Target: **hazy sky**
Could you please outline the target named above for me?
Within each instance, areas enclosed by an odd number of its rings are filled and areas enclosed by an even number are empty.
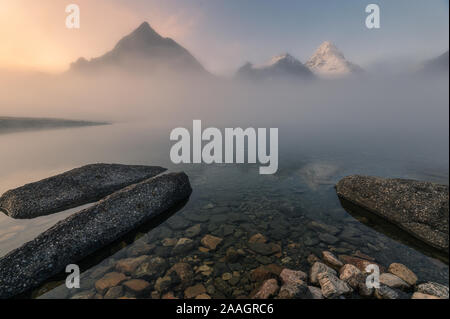
[[[84,0],[0,0],[0,68],[17,68],[50,71],[66,70],[71,62],[82,56],[89,58],[100,55],[112,48],[117,41],[144,21],[148,21],[155,30],[164,36],[171,37],[191,51],[209,71],[220,73],[229,73],[247,61],[260,63],[279,53],[289,52],[304,62],[321,42],[329,40],[335,43],[352,62],[365,66],[380,60],[408,60],[415,61],[433,57],[448,50],[449,0],[401,0],[391,1],[351,0],[346,1],[330,0],[313,1],[287,0]],[[368,3],[378,3],[381,8],[381,30],[367,30],[364,23],[366,17],[365,8]],[[79,4],[81,12],[81,28],[77,30],[65,28],[65,6],[71,3]]]

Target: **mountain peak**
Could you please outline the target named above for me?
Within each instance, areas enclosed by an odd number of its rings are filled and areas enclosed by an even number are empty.
[[[283,53],[278,55],[274,56],[267,62],[266,63],[256,67],[257,68],[264,68],[271,67],[282,64],[290,64],[297,65],[302,63],[293,56],[288,53]]]
[[[339,50],[333,43],[329,41],[324,41],[318,48],[307,62],[306,65],[309,68],[314,72],[327,77],[332,77],[348,75],[348,74],[361,72],[362,70],[360,67],[346,60],[343,54]]]
[[[126,39],[129,41],[139,41],[143,42],[150,41],[154,41],[162,38],[150,25],[148,22],[143,22],[143,23],[139,25],[140,26],[122,40]]]
[[[145,21],[141,24],[139,26],[132,34],[157,34],[155,30],[151,27],[149,23]]]
[[[147,21],[143,21],[145,22],[142,22],[140,26],[137,29],[137,30],[142,29],[152,29],[150,25]]]
[[[277,55],[273,57],[266,63],[258,66],[254,66],[250,63],[247,63],[238,70],[238,75],[249,78],[265,78],[284,77],[288,76],[293,77],[307,79],[311,79],[313,75],[310,70],[306,67],[297,59],[288,53],[282,53],[284,54]]]
[[[299,62],[297,59],[288,53],[285,53],[272,57],[268,64],[271,65],[273,65],[282,61],[286,61],[291,63],[294,62],[294,63]]]
[[[325,55],[332,56],[337,56],[340,58],[345,59],[344,55],[340,52],[338,48],[331,42],[329,41],[325,41],[320,45],[316,51],[313,56],[327,56]]]
[[[143,72],[147,70],[163,69],[177,71],[185,70],[205,73],[204,69],[200,64],[188,51],[173,40],[169,38],[162,37],[152,28],[148,22],[142,22],[134,31],[120,39],[113,49],[101,56],[88,61],[84,59],[79,60],[71,65],[71,69],[84,69],[101,68],[106,66]]]

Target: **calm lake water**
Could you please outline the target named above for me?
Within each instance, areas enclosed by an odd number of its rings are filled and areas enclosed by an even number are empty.
[[[160,273],[146,278],[152,287],[139,297],[160,297],[153,292],[156,278],[176,263],[187,262],[194,271],[193,283],[202,283],[211,297],[230,297],[249,296],[255,285],[249,275],[252,270],[261,265],[274,264],[309,272],[307,257],[312,253],[320,256],[321,250],[330,250],[338,254],[367,254],[386,267],[393,262],[403,263],[415,272],[421,281],[435,281],[448,284],[448,265],[420,250],[409,246],[361,222],[344,209],[336,195],[334,185],[345,175],[357,174],[418,179],[448,184],[448,81],[437,89],[445,100],[410,97],[401,102],[402,108],[384,107],[382,115],[375,107],[384,97],[378,95],[378,102],[363,94],[359,102],[367,107],[371,107],[370,111],[354,107],[346,108],[345,99],[333,98],[339,110],[329,107],[323,110],[317,109],[316,103],[308,103],[313,113],[306,112],[301,116],[283,116],[281,108],[271,109],[272,121],[266,111],[257,112],[265,121],[246,121],[231,110],[222,108],[220,114],[209,114],[209,118],[220,117],[224,113],[230,127],[279,127],[279,169],[276,175],[259,175],[257,165],[174,165],[169,161],[170,131],[180,125],[191,130],[192,118],[182,122],[160,123],[152,116],[139,120],[117,121],[113,125],[5,134],[0,135],[0,192],[86,164],[94,162],[158,165],[166,167],[171,171],[185,171],[189,176],[194,191],[186,205],[158,225],[151,225],[123,241],[91,258],[82,274],[81,289],[67,290],[59,279],[54,280],[33,295],[48,298],[94,297],[94,283],[112,270],[120,259],[145,255],[158,256],[164,259]],[[0,214],[0,257],[21,245],[79,209],[72,210],[31,220],[15,220]],[[263,234],[269,242],[282,249],[273,254],[251,253],[248,249],[248,238],[257,233]],[[199,250],[201,238],[208,233],[223,239],[217,249],[207,252]],[[184,237],[192,239],[192,245],[175,252],[170,239],[179,239]],[[288,98],[290,115],[295,108],[295,99]],[[117,291],[117,296],[134,296],[127,291]],[[214,121],[204,120],[204,127],[216,126]],[[173,291],[177,297],[183,296],[183,289]],[[427,110],[423,111],[423,100],[428,100]],[[436,92],[424,92],[435,97]],[[409,102],[408,111],[402,109]],[[336,90],[336,96],[344,96]],[[352,102],[356,97],[348,97]]]

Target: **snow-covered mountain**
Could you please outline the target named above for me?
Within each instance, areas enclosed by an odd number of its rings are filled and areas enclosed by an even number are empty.
[[[201,64],[184,48],[170,38],[165,38],[161,36],[145,21],[134,31],[120,40],[112,50],[99,57],[88,60],[84,58],[80,58],[75,62],[71,64],[71,70],[84,72],[95,71],[102,69],[118,69],[122,71],[127,71],[145,73],[150,73],[154,71],[161,71],[182,72],[191,71],[199,73],[207,73]]]
[[[314,77],[313,73],[302,63],[290,54],[286,53],[271,58],[268,62],[262,65],[255,66],[250,63],[247,63],[238,70],[237,76],[244,78],[257,79],[267,79],[289,77],[301,79],[310,79]]]
[[[311,71],[320,76],[325,77],[340,77],[363,72],[362,68],[346,60],[344,56],[337,48],[333,43],[327,41],[322,43],[319,47],[311,57],[305,64]]]

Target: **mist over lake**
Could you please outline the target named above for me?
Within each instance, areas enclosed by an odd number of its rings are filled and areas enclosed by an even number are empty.
[[[127,77],[127,81],[106,79],[98,80],[86,79],[82,81],[66,77],[57,83],[52,79],[33,84],[30,89],[38,93],[26,112],[26,116],[74,118],[111,122],[111,125],[25,132],[0,135],[1,158],[0,175],[0,192],[86,164],[95,162],[161,165],[173,171],[185,171],[190,176],[194,192],[186,207],[165,222],[194,213],[211,203],[223,209],[221,223],[240,226],[226,216],[232,211],[243,215],[242,205],[248,202],[268,201],[262,210],[248,207],[249,213],[265,224],[276,218],[283,220],[279,225],[288,242],[311,237],[305,218],[345,228],[357,224],[362,241],[356,248],[387,262],[393,258],[408,265],[424,278],[439,281],[448,280],[448,268],[444,265],[437,266],[422,253],[361,224],[341,207],[333,187],[340,178],[352,174],[419,179],[448,184],[448,78],[367,78],[363,80],[319,81],[300,86],[288,81],[257,83],[226,79],[191,81],[187,86],[184,81]],[[201,119],[203,127],[279,127],[279,168],[276,175],[260,176],[256,165],[219,164],[205,165],[196,164],[174,165],[169,158],[171,130],[177,127],[191,128],[193,119]],[[0,251],[3,255],[36,236],[56,222],[76,211],[71,211],[22,222],[0,216]],[[328,244],[320,241],[311,247],[307,247],[291,255],[302,264],[308,253]],[[26,103],[18,94],[10,108],[11,112]],[[363,242],[384,244],[384,249],[372,252]],[[283,205],[295,207],[295,214],[287,216],[280,209]],[[302,230],[291,233],[287,224]]]

